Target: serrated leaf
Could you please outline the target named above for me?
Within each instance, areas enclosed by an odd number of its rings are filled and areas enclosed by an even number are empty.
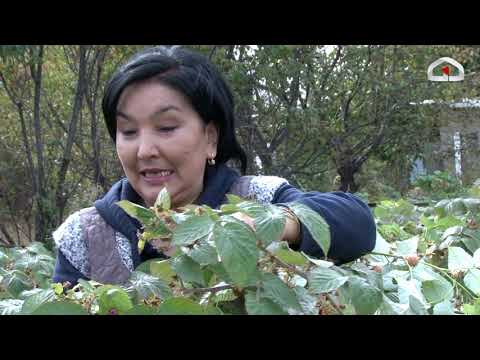
[[[158,261],[159,260],[154,260],[150,262],[149,263],[150,274],[159,278],[166,282],[168,284],[174,280],[174,276],[176,275],[172,267],[172,261],[173,260],[169,259],[168,260],[164,260]]]
[[[88,315],[88,313],[81,305],[73,303],[62,301],[55,301],[51,302],[45,303],[38,307],[31,315]]]
[[[166,299],[172,297],[172,292],[169,286],[162,280],[154,276],[143,273],[138,271],[134,271],[131,275],[129,279],[129,284],[135,291],[137,295],[137,302],[140,302],[141,300],[150,298],[154,296],[160,299]]]
[[[477,298],[474,302],[473,304],[464,304],[462,307],[462,311],[467,315],[480,315],[480,298]]]
[[[296,286],[293,289],[296,294],[299,303],[302,309],[303,314],[308,315],[316,315],[318,314],[318,310],[316,307],[317,301],[317,297],[311,295],[304,287]]]
[[[467,272],[463,280],[465,285],[474,293],[478,296],[480,296],[480,269],[474,268],[470,268]]]
[[[305,266],[308,262],[308,261],[306,257],[302,255],[302,253],[288,249],[278,249],[273,252],[275,256],[284,262],[288,264],[300,266]]]
[[[310,257],[305,253],[303,252],[301,252],[304,257],[308,260],[314,264],[319,267],[326,268],[328,268],[334,266],[334,263],[330,261],[323,260]]]
[[[267,246],[274,241],[281,240],[280,237],[282,234],[285,226],[286,220],[286,216],[283,211],[279,207],[272,205],[264,205],[264,211],[258,214],[255,218],[255,227],[257,236],[262,242],[263,246]]]
[[[36,293],[25,299],[23,304],[21,314],[30,314],[34,312],[38,308],[45,303],[55,301],[56,297],[55,292],[51,289],[43,289]]]
[[[2,282],[2,286],[14,297],[18,297],[21,292],[25,290],[31,289],[34,285],[27,275],[22,272],[17,270],[13,270],[4,275]]]
[[[257,248],[255,235],[247,225],[237,221],[221,221],[216,223],[213,232],[213,239],[215,243],[218,254],[225,269],[234,284],[241,287],[248,286],[257,273],[257,268],[256,268],[259,252]]]
[[[229,204],[237,204],[241,202],[246,201],[244,199],[236,195],[232,194],[226,194],[227,199]]]
[[[383,301],[379,307],[376,313],[376,314],[381,315],[404,315],[408,309],[410,307],[406,304],[400,304],[395,302],[388,298],[388,296],[383,295]]]
[[[257,298],[256,292],[252,291],[247,291],[245,295],[245,304],[246,310],[249,315],[287,315],[289,314],[278,305],[268,298],[260,297]]]
[[[281,307],[289,313],[297,313],[302,311],[300,304],[297,299],[295,291],[287,286],[279,277],[269,273],[264,273],[261,277],[261,296],[269,299]]]
[[[445,300],[440,303],[436,304],[433,308],[433,315],[455,315],[455,310],[453,305],[450,300]]]
[[[448,269],[451,271],[465,271],[474,267],[474,264],[472,256],[468,254],[465,250],[459,247],[450,247],[448,250]]]
[[[158,315],[158,308],[142,304],[137,304],[139,305],[135,305],[124,313],[123,315],[142,315],[140,316],[147,315]]]
[[[173,245],[180,246],[184,246],[193,244],[196,241],[206,236],[213,231],[214,223],[212,219],[207,215],[201,216],[193,216],[189,218],[180,224],[176,227],[173,233],[172,241]]]
[[[368,283],[365,279],[357,276],[352,276],[348,278],[348,289],[347,293],[349,294],[350,301],[353,305],[355,309],[356,314],[363,315],[370,315],[375,313],[380,306],[383,301],[383,296],[381,291],[377,288]]]
[[[428,302],[432,304],[436,304],[452,298],[454,294],[454,290],[452,286],[447,280],[443,279],[441,280],[436,280],[424,281],[422,284],[422,292]]]
[[[116,203],[119,207],[123,209],[128,215],[136,219],[142,223],[142,224],[147,225],[154,222],[157,218],[154,212],[151,210],[131,202],[127,200],[123,200]]]
[[[395,252],[396,256],[397,255],[405,256],[413,254],[417,254],[417,250],[418,246],[419,238],[418,236],[415,236],[409,239],[396,242],[397,248]]]
[[[189,299],[181,297],[171,298],[164,301],[160,306],[158,312],[159,315],[206,315],[204,307],[197,303]]]
[[[411,297],[415,298],[418,301],[414,303],[414,308],[418,308],[417,303],[418,302],[426,306],[427,301],[421,291],[421,282],[415,279],[411,280],[403,280],[405,279],[397,279],[398,285],[398,290],[399,302],[403,304],[411,304]]]
[[[186,249],[184,253],[191,258],[196,262],[202,266],[214,264],[219,261],[217,252],[216,248],[212,246],[205,241],[200,241],[194,245],[192,249]]]
[[[327,256],[330,248],[331,236],[329,226],[327,222],[323,218],[323,217],[311,209],[307,206],[299,203],[294,202],[294,203],[289,204],[289,208],[293,211],[300,221],[308,230],[314,239],[318,244],[322,250],[324,255]]]
[[[316,294],[326,293],[337,289],[345,283],[349,278],[332,269],[319,267],[311,271],[309,275],[309,287],[312,292]]]
[[[16,315],[20,313],[21,312],[24,301],[23,300],[15,299],[6,299],[4,300],[0,300],[0,315]]]
[[[101,292],[101,295],[97,297],[97,299],[99,306],[99,314],[103,315],[108,314],[112,311],[116,311],[116,314],[121,315],[133,307],[133,304],[128,295],[126,291],[118,287],[113,287]]]
[[[480,268],[480,249],[477,249],[473,254],[473,261],[474,265],[476,268]]]
[[[161,211],[170,210],[171,206],[171,202],[170,195],[167,190],[164,186],[161,191],[158,194],[156,200],[154,204],[154,208],[159,210]]]
[[[198,284],[204,286],[206,286],[205,280],[203,276],[202,270],[199,264],[194,261],[186,255],[180,255],[172,260],[171,266],[173,270],[184,282]]]

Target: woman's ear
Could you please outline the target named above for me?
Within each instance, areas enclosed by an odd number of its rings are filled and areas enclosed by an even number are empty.
[[[211,121],[207,124],[206,128],[207,142],[211,151],[214,151],[216,156],[216,154],[218,141],[218,130],[216,126],[213,121]]]

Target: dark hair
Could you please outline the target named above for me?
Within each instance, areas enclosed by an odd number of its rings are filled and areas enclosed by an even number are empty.
[[[247,163],[246,154],[236,139],[235,130],[234,102],[232,93],[222,76],[211,62],[203,55],[176,46],[170,47],[159,46],[145,49],[137,53],[115,72],[106,86],[102,103],[102,108],[107,128],[112,139],[116,141],[116,115],[118,101],[123,90],[132,83],[152,78],[182,93],[190,102],[205,124],[213,121],[219,132],[216,161],[217,164],[225,163],[232,158],[240,162],[242,174],[245,174]]]

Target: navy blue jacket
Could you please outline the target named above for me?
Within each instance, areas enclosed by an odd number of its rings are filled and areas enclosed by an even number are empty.
[[[290,184],[286,183],[279,186],[273,195],[272,204],[286,203],[295,201],[305,204],[322,216],[330,226],[331,238],[331,246],[327,256],[340,264],[351,261],[374,249],[376,238],[376,228],[373,216],[368,206],[359,198],[349,193],[339,192],[322,193],[318,192],[302,192]],[[129,216],[119,207],[115,203],[121,200],[127,200],[137,203],[141,203],[141,198],[130,185],[125,177],[112,186],[108,193],[102,198],[95,202],[95,207],[106,222],[116,230],[128,238],[131,244],[134,267],[151,258],[165,257],[147,243],[141,255],[137,251],[137,232],[141,227],[140,223]],[[213,208],[219,207],[224,201],[226,194],[239,175],[236,171],[224,165],[213,167],[208,167],[205,178],[204,190],[197,201],[199,205],[207,205]],[[67,259],[59,250],[53,277],[54,282],[69,282],[75,285],[79,278],[85,278]],[[311,256],[319,258],[324,256],[322,251],[305,226],[301,223],[301,242],[293,249],[302,251]]]

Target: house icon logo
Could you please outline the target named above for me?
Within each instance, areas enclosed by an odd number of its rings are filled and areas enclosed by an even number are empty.
[[[453,82],[460,81],[464,80],[464,69],[462,65],[454,59],[447,57],[442,57],[431,63],[428,68],[427,74],[428,80],[432,81],[443,82]],[[450,65],[457,69],[457,74],[453,76],[453,72],[448,65],[442,67],[441,70],[443,74],[441,75],[433,75],[434,69],[441,65],[446,63]]]

